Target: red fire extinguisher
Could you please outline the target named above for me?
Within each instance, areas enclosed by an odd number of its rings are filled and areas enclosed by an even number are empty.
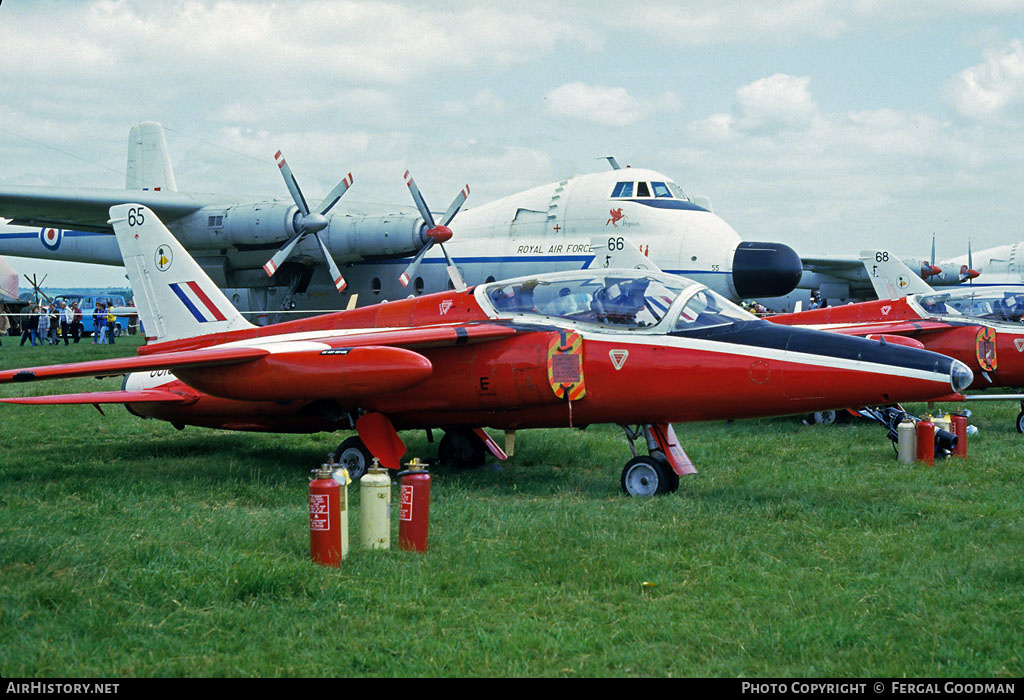
[[[400,485],[399,544],[402,549],[413,551],[423,552],[427,550],[430,500],[430,476],[420,461],[415,458],[406,465],[410,469],[399,473]]]
[[[934,466],[935,436],[935,425],[929,420],[920,420],[917,424],[917,461],[922,461],[930,466]]]
[[[956,456],[966,458],[967,456],[967,419],[966,415],[959,413],[954,413],[951,420],[953,429],[952,431],[957,437],[957,444],[954,453]]]
[[[309,484],[309,520],[311,557],[314,562],[327,566],[339,566],[343,556],[341,513],[342,485],[333,478],[331,465],[324,464],[317,470],[313,470],[313,478]]]

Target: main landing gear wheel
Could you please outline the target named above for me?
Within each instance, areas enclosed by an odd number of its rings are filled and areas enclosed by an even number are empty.
[[[482,442],[472,431],[464,429],[450,429],[445,431],[438,448],[438,457],[441,464],[446,466],[465,469],[478,467],[484,464],[486,453],[486,447]]]
[[[626,463],[621,476],[621,486],[624,493],[631,496],[649,496],[674,492],[679,486],[679,477],[668,464],[650,456],[637,456]]]
[[[834,425],[845,421],[847,412],[843,410],[827,410],[807,414],[805,419],[808,425]]]
[[[1016,421],[1016,427],[1018,433],[1024,433],[1024,409],[1018,415]]]
[[[349,477],[353,480],[359,480],[367,471],[373,462],[373,457],[358,436],[353,436],[343,441],[335,454],[335,460],[348,471]]]

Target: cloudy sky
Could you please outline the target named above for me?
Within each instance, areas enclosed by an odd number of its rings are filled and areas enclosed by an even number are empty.
[[[432,208],[443,209],[466,182],[473,190],[466,207],[567,176],[607,167],[601,156],[662,171],[692,194],[709,196],[716,211],[746,239],[783,241],[805,254],[856,253],[862,246],[885,246],[903,255],[926,256],[934,233],[940,258],[963,254],[969,237],[975,250],[1024,238],[1024,0],[824,0],[621,2],[580,1],[285,2],[8,0],[0,6],[0,154],[0,184],[123,187],[127,133],[132,124],[149,119],[164,124],[179,190],[288,197],[272,155],[281,147],[309,199],[316,200],[351,170],[356,182],[345,201],[409,203],[401,173],[410,167]],[[54,269],[14,258],[15,268],[28,272]]]

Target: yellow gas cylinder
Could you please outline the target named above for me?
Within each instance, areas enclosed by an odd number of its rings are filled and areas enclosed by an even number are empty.
[[[950,418],[948,414],[944,416],[938,416],[932,419],[935,426],[936,431],[942,429],[940,430],[950,431],[951,426],[951,422]]]
[[[339,522],[341,530],[341,543],[342,559],[347,558],[349,549],[349,533],[348,490],[349,486],[352,482],[347,469],[335,463],[332,463],[327,466],[333,467],[333,478],[341,485],[339,505]]]
[[[380,467],[376,457],[371,467],[360,481],[360,543],[364,549],[390,549],[390,526],[391,480],[386,469]]]
[[[917,441],[916,427],[913,421],[906,417],[897,425],[897,442],[898,462],[902,464],[912,464],[916,461]]]

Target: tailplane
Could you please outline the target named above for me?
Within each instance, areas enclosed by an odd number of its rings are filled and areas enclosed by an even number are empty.
[[[133,291],[140,318],[148,339],[160,342],[254,327],[235,308],[190,255],[150,209],[138,204],[121,204],[110,208],[110,222],[113,226]]]

